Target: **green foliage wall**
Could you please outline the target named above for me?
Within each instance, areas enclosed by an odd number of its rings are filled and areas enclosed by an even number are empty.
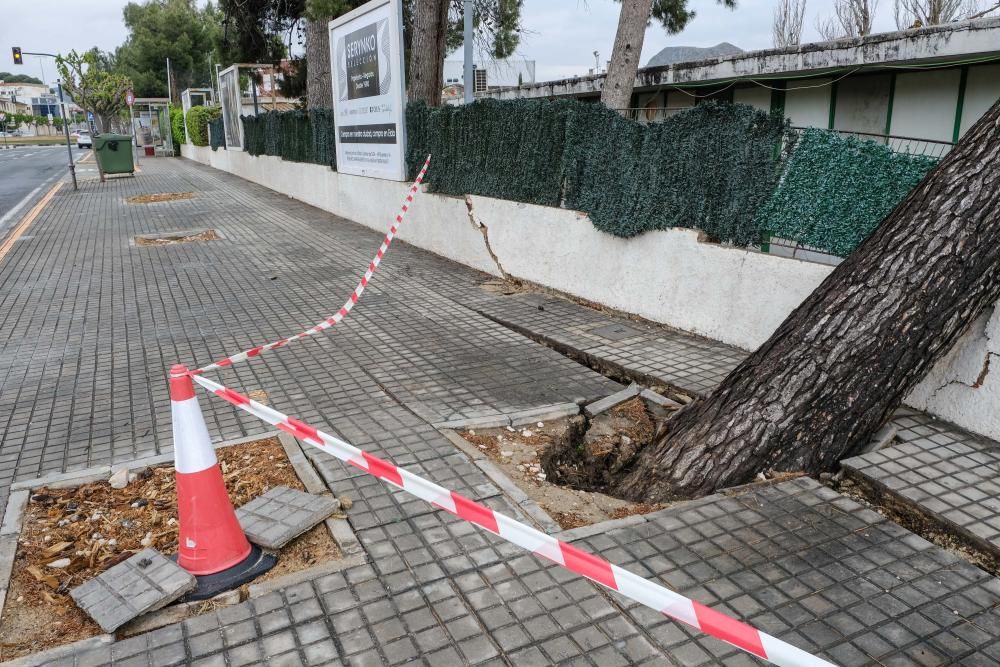
[[[209,130],[209,142],[213,151],[218,150],[219,147],[226,149],[225,140],[224,120],[220,117],[208,122]]]
[[[882,144],[852,137],[845,138],[824,130],[807,129],[803,133],[790,160],[783,180],[759,214],[757,224],[774,235],[822,249],[839,256],[848,256],[937,163],[937,158],[897,153]]]
[[[172,139],[174,146],[175,155],[180,155],[180,144],[186,143],[186,135],[184,127],[184,118],[183,109],[180,107],[171,106],[169,114],[171,126]]]
[[[315,109],[307,111],[299,110],[284,112],[266,112],[256,116],[242,116],[245,147],[250,155],[274,155],[290,161],[313,163],[329,166],[336,169],[336,160],[334,135],[335,129],[333,111],[328,109]]]
[[[194,145],[201,146],[208,146],[208,123],[220,116],[221,110],[217,107],[196,106],[189,109],[186,118],[186,122],[190,140]]]
[[[603,106],[565,100],[481,100],[469,106],[430,108],[418,102],[407,107],[407,167],[412,179],[429,153],[434,156],[427,180],[431,191],[456,195],[472,194],[585,211],[599,229],[623,238],[670,227],[698,228],[715,240],[742,246],[758,245],[767,235],[781,236],[842,256],[848,255],[937,162],[931,158],[894,153],[883,145],[837,135],[825,130],[807,130],[795,144],[784,120],[744,105],[705,103],[648,127],[629,120]],[[288,160],[317,163],[335,168],[334,121],[330,109],[243,116],[246,148],[252,155],[276,155]],[[791,158],[780,146],[795,147]]]
[[[618,236],[634,236],[645,231],[676,226],[702,229],[715,239],[745,245],[757,242],[761,236],[753,221],[755,213],[775,187],[782,164],[779,149],[787,126],[783,120],[743,105],[704,103],[655,125],[640,125],[601,105],[570,101],[520,100],[507,102],[486,99],[470,106],[433,108],[413,104],[408,110],[408,164],[414,172],[428,152],[434,155],[429,179],[431,191],[459,195],[468,193],[586,211],[599,229]]]

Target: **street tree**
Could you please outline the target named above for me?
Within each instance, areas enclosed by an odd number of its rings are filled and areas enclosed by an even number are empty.
[[[141,2],[128,2],[123,11],[124,23],[129,32],[126,42],[115,52],[116,68],[133,81],[136,95],[140,97],[170,97],[175,101],[179,100],[179,93],[188,87],[210,87],[214,74],[212,70],[213,50],[220,28],[220,15],[211,1],[204,8],[195,0],[145,0]],[[170,58],[172,90],[168,91],[166,58]]]
[[[127,105],[125,100],[127,92],[132,88],[132,82],[128,77],[118,72],[113,72],[101,66],[97,49],[93,49],[81,55],[71,50],[68,55],[57,58],[57,67],[65,90],[80,107],[94,114],[97,127],[100,132],[110,131]]]
[[[639,65],[646,29],[653,18],[670,34],[679,33],[695,16],[695,12],[688,8],[688,0],[621,0],[622,5],[611,59],[602,89],[601,102],[610,108],[624,110],[630,106],[632,92]],[[716,0],[727,8],[735,8],[737,0]]]
[[[774,332],[707,397],[689,404],[663,425],[653,442],[639,453],[627,474],[616,483],[616,491],[625,497],[653,501],[695,496],[746,482],[765,471],[803,471],[814,474],[829,469],[869,440],[912,389],[968,329],[973,321],[1000,298],[1000,101],[971,128],[963,138],[873,232]]]
[[[444,83],[443,70],[446,55],[464,44],[464,0],[409,0],[412,27],[404,26],[408,31],[408,99],[422,101],[431,106],[441,106]],[[510,57],[518,46],[522,29],[521,18],[522,0],[475,0],[473,18],[475,47],[481,58],[502,59]]]
[[[980,0],[894,0],[894,16],[897,27],[901,30],[918,27],[943,24],[965,19],[980,13]]]
[[[816,29],[824,40],[833,40],[847,37],[852,38],[871,34],[874,16],[880,0],[833,0],[833,12],[831,16],[817,18]]]
[[[774,47],[781,48],[795,46],[800,43],[806,4],[806,0],[780,0],[773,13],[772,28],[772,42]]]

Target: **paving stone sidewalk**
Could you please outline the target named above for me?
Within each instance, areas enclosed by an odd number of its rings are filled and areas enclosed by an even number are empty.
[[[163,374],[177,360],[202,363],[313,323],[339,304],[378,245],[379,235],[233,177],[185,161],[148,160],[141,178],[86,185],[79,195],[60,194],[0,267],[0,415],[10,415],[0,445],[4,493],[10,480],[169,450],[169,404]],[[369,562],[127,640],[53,661],[65,665],[362,665],[373,664],[482,665],[757,664],[753,659],[630,603],[314,450],[307,450],[333,494],[354,500],[348,515]],[[807,479],[730,496],[714,496],[645,517],[566,535],[569,540],[835,661],[847,664],[1000,664],[999,580]],[[263,389],[275,406],[509,515],[528,518],[430,423],[500,414],[610,394],[622,387],[481,314],[509,299],[479,288],[486,277],[400,243],[394,246],[364,300],[346,322],[320,338],[294,344],[218,374],[221,381],[241,390]],[[205,396],[201,401],[214,439],[264,432],[266,427]],[[153,248],[130,247],[130,236],[196,227],[218,228],[224,240]],[[135,193],[195,191],[191,200],[136,207],[123,201]],[[616,319],[601,316],[611,335],[625,335]]]

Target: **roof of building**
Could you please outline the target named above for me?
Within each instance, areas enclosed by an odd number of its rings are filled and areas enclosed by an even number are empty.
[[[701,61],[744,53],[742,49],[728,42],[722,42],[714,46],[708,47],[680,46],[669,46],[662,49],[647,62],[646,67],[659,67],[684,62]]]
[[[867,70],[949,65],[1000,60],[1000,18],[985,18],[914,29],[775,49],[759,50],[689,62],[682,62],[640,69],[635,82],[635,89],[708,85],[742,79],[748,81],[787,78],[791,76],[819,76]],[[490,90],[482,96],[504,99],[594,95],[600,93],[606,74],[601,74]]]

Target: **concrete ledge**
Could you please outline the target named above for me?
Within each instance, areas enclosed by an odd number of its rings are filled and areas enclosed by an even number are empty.
[[[21,529],[23,514],[27,505],[30,495],[30,490],[23,489],[11,492],[8,498],[6,507],[0,527],[0,536],[13,535],[19,534]]]
[[[330,491],[323,482],[304,453],[297,440],[289,434],[282,432],[277,436],[283,448],[288,459],[295,470],[298,477],[305,487],[307,492],[315,494],[322,494]]]
[[[2,667],[33,667],[46,663],[53,662],[61,658],[68,657],[72,663],[72,656],[112,643],[116,640],[112,634],[103,634],[88,638],[22,657],[14,660],[1,663]]]
[[[611,409],[637,396],[642,392],[642,388],[637,383],[633,383],[624,389],[604,398],[584,406],[583,410],[587,416],[592,417]]]
[[[679,409],[684,406],[680,403],[655,392],[649,389],[644,389],[640,392],[640,396],[644,399],[660,406],[670,408]]]
[[[121,627],[116,631],[116,635],[125,638],[141,634],[194,617],[218,608],[236,605],[241,602],[241,592],[237,589],[222,593],[210,599],[176,604],[166,608],[146,613]]]
[[[367,563],[367,558],[362,555],[355,555],[334,561],[317,565],[308,569],[295,572],[258,584],[253,584],[248,587],[249,598],[252,599],[260,597],[268,593],[297,584],[315,579],[352,567]]]
[[[506,415],[497,415],[493,416],[452,420],[441,422],[431,423],[437,429],[450,429],[455,430],[459,429],[480,428],[497,428],[511,425],[510,417]]]
[[[509,414],[511,426],[517,426],[574,416],[580,413],[580,406],[574,402],[556,404],[536,409],[527,410]]]
[[[554,536],[561,540],[569,542],[586,538],[606,533],[613,530],[629,526],[633,526],[647,522],[646,515],[637,514],[624,517],[620,519],[614,519],[572,529],[558,532]]]
[[[111,471],[110,466],[102,466],[63,473],[57,473],[22,481],[16,482],[9,487],[13,491],[38,488],[44,486],[52,488],[62,488],[80,485],[109,478]]]

